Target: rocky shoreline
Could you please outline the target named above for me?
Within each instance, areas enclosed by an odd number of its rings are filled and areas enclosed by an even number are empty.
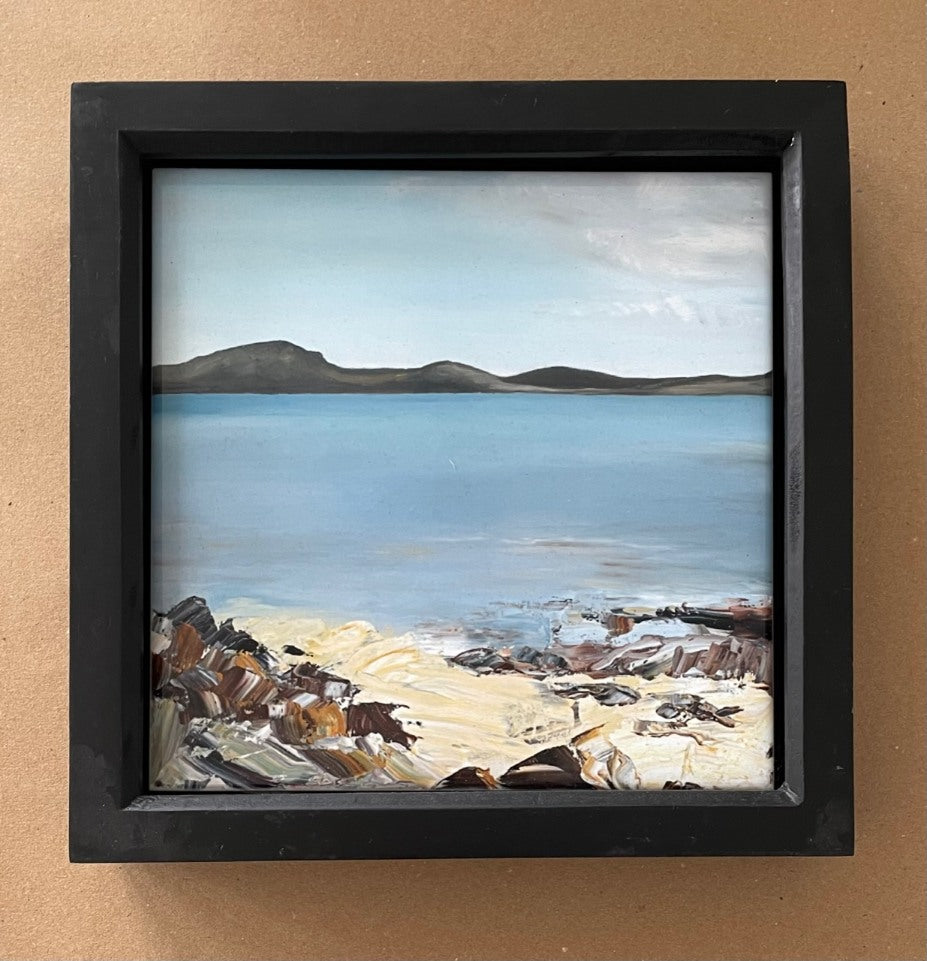
[[[620,608],[603,613],[582,612],[577,619],[582,630],[578,642],[566,640],[563,625],[554,626],[552,643],[541,650],[526,644],[500,650],[486,647],[470,649],[452,657],[453,662],[481,673],[520,672],[531,676],[582,673],[597,679],[631,674],[650,679],[662,674],[672,677],[742,678],[750,674],[759,683],[773,689],[772,610],[768,605],[733,604],[715,608],[662,608],[651,614],[630,613]],[[683,629],[682,633],[660,634],[659,626],[668,622]]]
[[[227,619],[218,624],[203,598],[189,597],[166,613],[153,615],[151,641],[152,701],[150,779],[153,790],[522,789],[526,788],[677,789],[765,786],[771,776],[773,663],[770,607],[738,603],[716,608],[679,607],[650,611],[569,611],[547,647],[473,648],[447,657],[420,651],[408,637],[384,638],[359,621],[331,630],[319,622],[246,620],[246,630]]]

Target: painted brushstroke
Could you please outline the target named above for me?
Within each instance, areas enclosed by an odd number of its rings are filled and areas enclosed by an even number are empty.
[[[204,600],[192,596],[152,622],[152,785],[155,790],[390,789],[656,789],[703,786],[719,789],[762,789],[771,785],[772,705],[769,607],[738,604],[704,610],[670,609],[650,613],[610,611],[598,617],[603,639],[536,649],[471,650],[447,657],[422,650],[413,637],[384,638],[363,621],[331,629],[318,621],[260,618],[217,624]],[[589,622],[589,612],[568,611],[563,619]]]

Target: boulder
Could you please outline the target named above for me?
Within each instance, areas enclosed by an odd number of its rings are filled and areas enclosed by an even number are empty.
[[[498,788],[500,785],[488,770],[476,767],[464,767],[438,782],[435,786],[438,789],[477,789],[481,790]]]
[[[582,777],[582,765],[577,753],[572,747],[561,745],[543,750],[512,766],[499,779],[499,783],[502,787],[516,789],[536,789],[569,788],[591,789],[592,785],[588,784]]]
[[[451,662],[481,674],[499,672],[506,670],[516,670],[510,659],[504,657],[497,652],[489,648],[475,648],[460,653],[449,659]]]
[[[196,630],[205,643],[210,643],[213,635],[218,631],[211,612],[204,599],[196,596],[190,596],[170,609],[164,617],[174,625],[187,624]]]
[[[360,736],[371,734],[378,734],[387,742],[400,744],[406,748],[410,747],[418,738],[406,731],[392,713],[400,705],[378,702],[350,703],[347,709],[346,725],[349,733]]]
[[[637,702],[640,698],[640,694],[632,688],[614,683],[603,683],[601,684],[582,684],[552,689],[555,694],[572,700],[576,700],[586,697],[591,697],[604,706],[623,706]]]

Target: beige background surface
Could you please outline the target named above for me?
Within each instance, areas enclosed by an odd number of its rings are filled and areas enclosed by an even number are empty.
[[[924,959],[924,275],[924,17],[922,0],[732,0],[687,4],[676,0],[433,2],[334,0],[145,0],[137,3],[0,0],[0,243],[2,247],[0,349],[0,853],[0,957],[5,959],[380,958],[892,959]],[[68,501],[68,88],[71,81],[115,79],[533,79],[622,78],[843,78],[849,85],[854,201],[856,428],[856,672],[858,855],[844,860],[517,861],[71,866],[66,856]]]

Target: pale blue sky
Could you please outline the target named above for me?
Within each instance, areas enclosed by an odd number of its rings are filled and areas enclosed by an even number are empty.
[[[153,178],[153,362],[176,362],[236,344],[275,339],[291,340],[343,366],[416,366],[447,358],[504,375],[559,363],[632,376],[759,373],[771,369],[771,176],[759,173],[536,172],[156,169]]]

